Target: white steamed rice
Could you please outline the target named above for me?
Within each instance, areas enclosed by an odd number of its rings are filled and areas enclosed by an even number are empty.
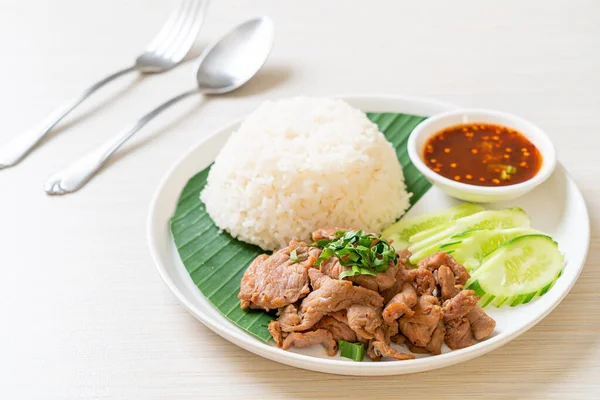
[[[242,123],[239,129],[233,133],[217,157],[208,177],[207,185],[200,195],[207,211],[218,227],[240,240],[257,245],[266,250],[272,250],[285,246],[291,238],[308,239],[313,230],[329,226],[352,227],[378,233],[403,215],[408,207],[410,194],[406,193],[403,172],[392,146],[364,113],[339,100],[324,98],[293,98],[264,103]]]

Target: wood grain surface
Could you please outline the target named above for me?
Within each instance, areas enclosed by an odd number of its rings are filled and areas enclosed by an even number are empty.
[[[127,76],[100,93],[64,122],[25,162],[0,174],[0,399],[397,399],[531,398],[600,399],[600,138],[600,2],[593,0],[422,1],[214,0],[196,50],[247,17],[265,14],[274,18],[277,31],[276,46],[269,62],[254,81],[234,94],[221,98],[189,98],[146,127],[83,191],[66,197],[48,198],[42,189],[45,178],[169,97],[194,85],[192,62],[162,75],[144,77]],[[259,358],[226,342],[199,323],[179,305],[156,273],[146,244],[145,221],[150,199],[169,166],[202,137],[218,127],[253,110],[263,100],[282,96],[346,94],[396,94],[429,97],[462,105],[494,108],[523,115],[546,129],[558,147],[559,157],[582,189],[591,215],[592,239],[587,264],[572,291],[553,313],[525,334],[497,351],[457,366],[414,375],[379,378],[353,378],[302,371]],[[0,143],[28,128],[92,82],[133,61],[136,54],[155,33],[174,3],[166,0],[90,1],[62,0],[2,0],[0,7],[0,107],[3,119]]]

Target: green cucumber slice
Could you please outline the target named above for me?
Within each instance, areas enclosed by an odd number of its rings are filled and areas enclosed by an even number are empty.
[[[439,232],[446,229],[452,225],[454,221],[450,221],[452,222],[441,223],[431,228],[417,233],[410,237],[408,241],[410,246],[411,242],[412,243],[418,242]]]
[[[458,219],[484,210],[482,206],[470,203],[465,203],[455,207],[433,213],[423,214],[413,218],[406,219],[402,219],[385,229],[382,234],[385,239],[394,241],[393,245],[396,250],[402,250],[409,246],[409,239],[415,235],[426,232],[429,235],[444,229],[450,225],[449,223]]]
[[[454,235],[444,243],[438,247],[437,251],[452,252],[454,259],[459,263],[465,266],[470,273],[476,270],[480,265],[483,258],[507,241],[517,237],[526,235],[539,234],[540,232],[530,228],[512,228],[510,229],[497,229],[473,230]]]
[[[481,296],[480,305],[493,304],[498,307],[504,304],[512,306],[526,303],[546,293],[554,284],[562,272],[564,265],[564,259],[558,248],[558,244],[550,237],[542,234],[532,234],[518,237],[510,240],[499,247],[483,259],[481,265],[472,275],[465,287],[474,290],[477,295]]]
[[[438,250],[439,246],[443,244],[454,235],[470,230],[493,229],[526,228],[530,228],[530,221],[525,211],[520,208],[513,208],[502,210],[491,210],[483,211],[458,219],[449,227],[421,241],[412,244],[409,248],[412,254],[409,260],[412,264],[416,264],[422,259]]]

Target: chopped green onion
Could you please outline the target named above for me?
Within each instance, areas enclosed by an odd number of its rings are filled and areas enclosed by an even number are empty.
[[[385,272],[388,268],[390,263],[394,263],[397,259],[397,255],[394,249],[389,242],[382,238],[370,233],[366,233],[362,230],[351,230],[347,231],[336,231],[334,239],[328,240],[320,240],[312,244],[313,247],[318,247],[322,249],[321,254],[314,265],[320,265],[322,261],[326,260],[334,256],[337,257],[341,265],[347,267],[353,267],[339,275],[339,279],[349,276],[364,275],[371,275],[376,276],[378,272]]]
[[[296,250],[297,249],[295,249],[290,252],[290,259],[292,262],[293,263],[298,263],[300,260],[297,255]]]
[[[364,344],[359,342],[355,343],[348,342],[343,340],[339,340],[338,345],[340,349],[340,355],[347,358],[351,359],[355,361],[362,361],[364,357]]]
[[[511,175],[513,175],[517,172],[517,168],[511,165],[503,164],[489,164],[487,168],[491,171],[500,172],[500,178],[503,180],[509,180],[511,179]]]
[[[352,268],[342,272],[338,277],[338,279],[342,279],[349,276],[364,275],[378,276],[377,275],[377,273],[372,270],[368,268],[362,268],[357,266],[353,266]]]

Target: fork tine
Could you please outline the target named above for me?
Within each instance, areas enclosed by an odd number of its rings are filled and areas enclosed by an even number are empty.
[[[197,37],[200,29],[203,23],[206,11],[207,1],[205,0],[199,0],[192,11],[193,18],[191,18],[185,27],[180,32],[177,38],[173,41],[173,45],[166,49],[164,56],[170,59],[179,61],[187,54]]]
[[[153,52],[164,40],[176,25],[181,18],[185,13],[185,9],[189,0],[182,0],[179,5],[170,15],[166,22],[164,23],[159,32],[150,42],[146,47],[145,52]]]
[[[193,16],[192,11],[195,5],[196,0],[190,0],[186,2],[186,6],[183,11],[179,18],[160,45],[155,48],[154,52],[158,55],[162,54],[171,46],[178,36],[182,29],[184,29],[187,23]]]
[[[152,53],[162,46],[169,37],[173,35],[173,32],[177,30],[181,24],[181,21],[186,17],[189,5],[192,0],[181,0],[178,8],[171,15],[166,23],[162,27],[160,31],[145,49],[145,53]]]

